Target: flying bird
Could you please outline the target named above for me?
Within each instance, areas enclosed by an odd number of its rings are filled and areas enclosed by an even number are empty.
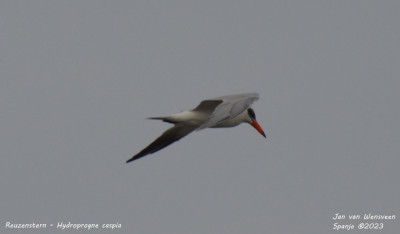
[[[201,102],[198,106],[191,110],[182,112],[168,116],[158,117],[151,117],[148,119],[162,120],[162,121],[174,124],[174,126],[167,130],[149,145],[141,151],[125,162],[128,163],[135,160],[156,152],[179,140],[193,131],[197,131],[206,128],[212,128],[233,127],[243,123],[248,123],[254,127],[262,136],[266,137],[266,136],[263,130],[256,120],[254,110],[250,107],[252,103],[259,99],[259,94],[255,93],[248,93],[244,94],[240,94],[224,96],[205,100]]]

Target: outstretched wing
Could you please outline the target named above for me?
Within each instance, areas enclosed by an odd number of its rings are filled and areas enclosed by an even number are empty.
[[[223,102],[222,100],[204,100],[195,108],[191,111],[206,113],[207,114],[211,114],[215,109],[215,108]]]
[[[255,93],[250,93],[246,94],[241,94],[225,96],[205,101],[221,101],[215,108],[210,115],[207,121],[195,130],[200,130],[209,127],[213,126],[219,122],[235,117],[250,107],[253,102],[259,99],[259,94]]]
[[[149,154],[151,154],[160,150],[166,147],[174,142],[179,140],[191,132],[196,128],[182,124],[176,124],[175,126],[171,128],[166,131],[154,141],[144,149],[137,154],[130,158],[126,163],[136,160]]]

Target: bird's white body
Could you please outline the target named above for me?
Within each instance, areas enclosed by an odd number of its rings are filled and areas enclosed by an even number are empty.
[[[232,118],[219,122],[213,126],[209,126],[212,128],[227,127],[233,127],[238,125],[242,123],[251,123],[252,120],[251,119],[247,113],[248,112],[244,111],[243,112],[236,116],[237,117]]]
[[[151,119],[162,119],[167,122],[174,123],[184,123],[188,125],[196,127],[200,127],[209,117],[209,115],[203,113],[192,111],[182,111],[184,112],[177,113],[169,116],[161,117],[154,117]],[[246,122],[251,123],[251,119],[243,110],[243,112],[236,116],[237,117],[227,119],[210,126],[210,128],[231,127],[237,126],[241,123]],[[202,129],[197,129],[200,130]]]
[[[203,122],[207,119],[207,115],[205,114],[198,113],[191,111],[184,111],[169,116],[161,117],[153,117],[149,119],[161,119],[166,122],[175,123],[184,123],[191,126],[200,126],[202,122]]]

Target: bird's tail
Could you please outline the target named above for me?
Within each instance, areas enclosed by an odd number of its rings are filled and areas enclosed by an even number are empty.
[[[178,122],[173,118],[174,117],[169,116],[164,116],[160,117],[150,117],[147,119],[158,120],[163,120],[161,121],[171,123],[174,124]]]

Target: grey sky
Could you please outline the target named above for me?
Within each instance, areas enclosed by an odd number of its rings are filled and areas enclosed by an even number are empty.
[[[121,223],[120,233],[334,233],[332,216],[337,213],[348,215],[369,213],[399,216],[400,136],[400,30],[399,1],[149,1],[3,1],[0,5],[0,154],[0,185],[1,189],[0,228],[2,233],[18,233],[4,227],[7,221],[14,223]],[[246,124],[230,129],[209,129],[191,134],[168,148],[130,164],[124,162],[161,134],[170,125],[145,119],[150,116],[166,115],[194,107],[203,99],[244,92],[259,92],[261,98],[253,106],[259,122],[268,136],[267,141]],[[393,221],[384,221],[383,233],[392,233],[400,227],[399,218]],[[42,230],[29,230],[28,233],[65,233],[53,227]],[[342,224],[362,222],[346,220]],[[94,233],[108,233],[103,228]],[[354,229],[351,233],[365,233]]]

